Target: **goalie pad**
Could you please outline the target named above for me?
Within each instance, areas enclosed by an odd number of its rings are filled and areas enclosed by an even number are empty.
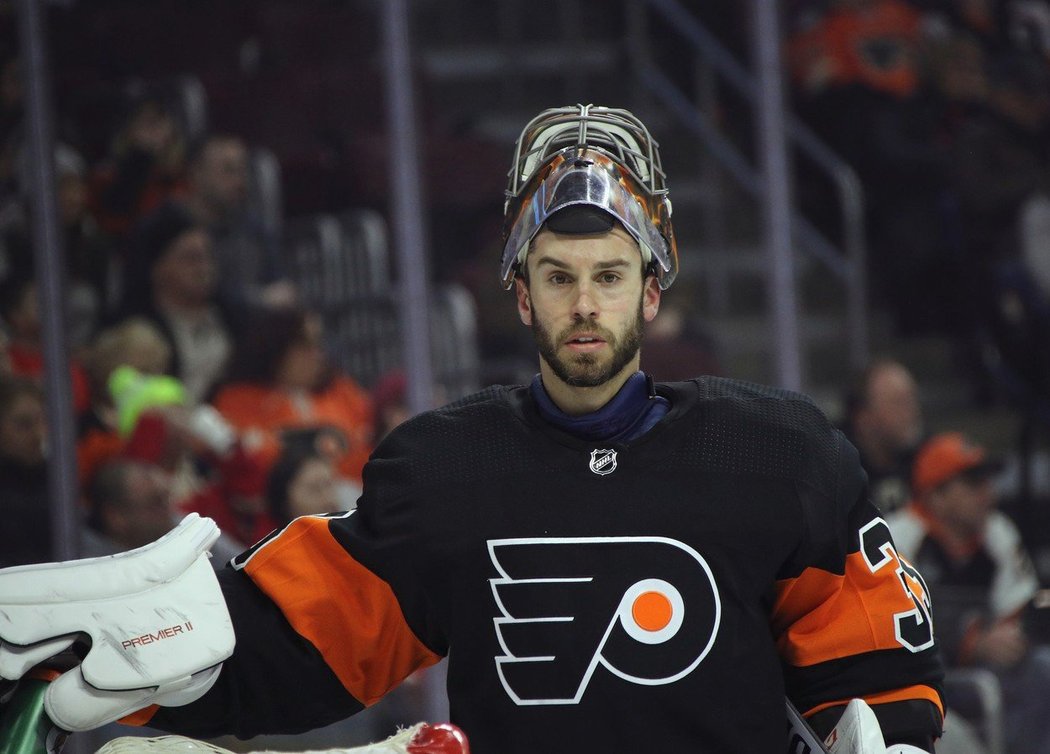
[[[825,741],[828,747],[829,754],[886,754],[886,746],[878,720],[868,704],[860,699],[853,699],[848,704],[840,719]]]
[[[98,727],[154,703],[172,706],[189,703],[204,694],[216,680],[222,662],[232,654],[234,643],[233,624],[206,552],[220,534],[212,520],[191,513],[172,531],[155,542],[138,549],[108,557],[0,569],[0,678],[17,679],[33,666],[66,649],[82,636],[90,637],[91,647],[83,661],[51,684],[45,698],[45,708],[54,723],[65,730],[80,731]]]
[[[838,723],[826,739],[829,754],[930,754],[923,750],[909,744],[897,744],[887,747],[877,717],[867,703],[860,699],[853,699],[849,703]]]
[[[930,754],[923,750],[907,744],[895,744],[887,748],[878,719],[868,704],[861,699],[854,699],[849,702],[835,727],[822,742],[788,699],[787,703],[789,741],[787,746],[790,754]]]
[[[405,729],[378,743],[359,747],[319,751],[311,750],[301,754],[470,754],[469,744],[465,735],[458,727],[449,723],[419,723]],[[95,754],[234,754],[229,751],[209,743],[178,736],[163,736],[158,738],[124,737],[111,740],[98,750]],[[253,754],[278,754],[267,749]]]

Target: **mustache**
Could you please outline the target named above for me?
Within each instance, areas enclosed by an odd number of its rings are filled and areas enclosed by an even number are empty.
[[[558,338],[558,342],[563,343],[571,338],[575,335],[586,333],[597,335],[603,340],[611,343],[615,341],[615,337],[611,331],[592,322],[578,322],[568,327],[559,334]]]

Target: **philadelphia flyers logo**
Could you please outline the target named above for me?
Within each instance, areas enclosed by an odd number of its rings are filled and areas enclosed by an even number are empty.
[[[720,622],[721,606],[717,585],[708,563],[696,550],[674,539],[659,537],[590,537],[586,538],[530,538],[489,540],[489,557],[499,576],[490,582],[498,614],[493,621],[502,654],[495,658],[497,673],[508,696],[518,705],[559,705],[580,703],[595,673],[609,673],[629,683],[650,686],[674,683],[695,670],[714,646]]]

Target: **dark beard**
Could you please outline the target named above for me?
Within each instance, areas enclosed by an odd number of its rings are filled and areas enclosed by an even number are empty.
[[[622,371],[632,360],[639,351],[644,327],[644,316],[640,299],[635,321],[627,328],[620,340],[607,330],[582,321],[560,333],[557,339],[552,338],[548,330],[534,316],[532,326],[532,331],[540,355],[562,382],[572,387],[597,387],[606,383]],[[604,368],[596,356],[591,354],[578,354],[565,361],[558,356],[558,345],[570,339],[575,332],[596,332],[614,348],[612,357]]]

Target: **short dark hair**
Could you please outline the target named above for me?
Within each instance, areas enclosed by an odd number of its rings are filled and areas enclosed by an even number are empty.
[[[225,382],[249,382],[259,384],[271,384],[275,379],[283,358],[292,346],[304,337],[310,312],[298,307],[287,306],[267,309],[256,309],[237,346],[235,357],[231,361]]]
[[[265,496],[269,511],[280,524],[290,521],[291,516],[289,506],[289,489],[294,478],[307,463],[316,460],[325,461],[323,454],[312,446],[297,444],[285,449],[271,468],[266,483]]]

